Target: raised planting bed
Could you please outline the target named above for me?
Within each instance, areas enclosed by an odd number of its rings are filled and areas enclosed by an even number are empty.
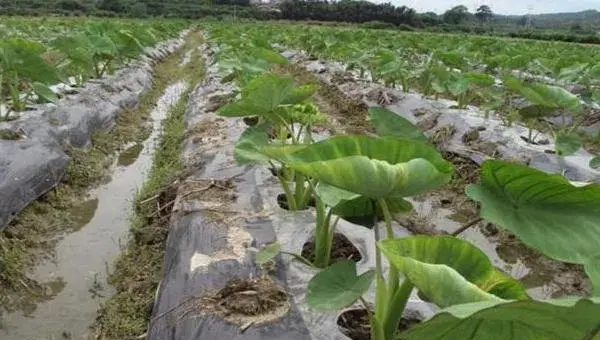
[[[259,264],[255,260],[257,251],[274,242],[279,242],[282,251],[302,255],[309,260],[314,257],[314,235],[317,216],[314,207],[299,211],[290,211],[281,207],[281,188],[269,168],[264,166],[238,166],[234,156],[235,144],[247,126],[242,119],[226,119],[205,108],[214,108],[213,102],[237,89],[222,82],[216,65],[207,70],[205,81],[192,93],[186,116],[186,139],[184,143],[183,161],[192,174],[181,182],[178,197],[175,202],[167,244],[166,271],[158,293],[148,332],[149,339],[231,338],[236,339],[347,339],[340,323],[342,312],[321,312],[310,308],[306,303],[306,286],[318,269],[310,266],[291,255],[281,254],[271,263]],[[339,219],[332,249],[332,261],[346,259],[355,260],[359,273],[375,266],[375,251],[372,230]],[[230,286],[243,284],[250,286],[261,280],[275,285],[267,293],[258,288],[248,289],[244,294],[251,296],[255,306],[241,310],[223,299]],[[415,294],[409,302],[409,315],[423,318],[432,315],[433,307],[419,300]],[[286,303],[271,303],[273,290],[285,292]],[[395,223],[393,227],[398,236],[411,234],[405,229]],[[371,290],[366,295],[367,300],[373,300],[375,291]],[[211,305],[218,299],[218,309]]]

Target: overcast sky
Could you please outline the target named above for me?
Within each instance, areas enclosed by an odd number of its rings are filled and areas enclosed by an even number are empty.
[[[568,12],[573,12],[591,9],[600,10],[600,0],[487,0],[489,1],[481,0],[370,0],[377,3],[390,2],[397,6],[404,5],[415,9],[419,12],[424,12],[431,11],[441,13],[457,5],[465,5],[472,13],[480,5],[485,4],[491,7],[492,11],[499,14],[525,14],[529,12],[531,7],[531,13],[545,13]]]

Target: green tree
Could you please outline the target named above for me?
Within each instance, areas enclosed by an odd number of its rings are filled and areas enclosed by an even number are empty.
[[[493,13],[490,7],[486,5],[481,5],[476,11],[475,16],[478,20],[482,22],[486,22],[490,21],[493,17]]]
[[[457,25],[461,23],[467,19],[469,15],[468,8],[463,5],[458,5],[460,6],[456,6],[449,10],[444,13],[443,18],[444,22],[450,24]]]
[[[148,11],[146,3],[138,2],[134,4],[130,7],[129,13],[134,17],[141,18],[149,16],[148,15]]]
[[[127,12],[130,2],[126,0],[104,0],[100,2],[98,7],[103,10],[110,11],[118,13],[122,13]]]
[[[428,26],[432,26],[437,25],[441,23],[441,20],[439,16],[434,12],[427,12],[419,15],[420,18],[423,23]]]

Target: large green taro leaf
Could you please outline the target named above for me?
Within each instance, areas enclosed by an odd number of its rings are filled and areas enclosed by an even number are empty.
[[[58,99],[57,95],[46,85],[38,82],[34,82],[31,86],[32,86],[33,92],[37,95],[43,100],[49,102],[56,102]]]
[[[267,73],[250,81],[243,90],[244,95],[242,99],[238,101],[224,106],[218,110],[218,115],[230,117],[257,116],[267,117],[276,122],[276,117],[273,116],[275,111],[282,105],[291,105],[300,103],[311,97],[317,90],[317,86],[309,85],[295,87],[293,78],[281,76],[271,73]],[[280,114],[283,112],[276,112]]]
[[[578,97],[565,89],[561,87],[539,83],[535,84],[525,84],[519,79],[511,77],[506,77],[503,82],[507,87],[523,96],[526,99],[534,104],[552,108],[561,108],[576,111],[581,111],[581,103]]]
[[[236,160],[239,165],[243,165],[253,163],[262,163],[271,160],[268,156],[263,154],[262,150],[269,142],[268,126],[263,124],[262,125],[249,127],[242,134],[236,143],[234,153]]]
[[[375,127],[377,135],[383,137],[392,136],[416,140],[424,142],[428,142],[428,139],[416,126],[406,119],[389,110],[383,108],[373,107],[369,109],[371,123]]]
[[[93,52],[97,55],[108,58],[116,56],[117,52],[117,47],[114,42],[110,37],[102,35],[89,35],[89,40],[90,40]]]
[[[497,301],[503,299],[528,299],[524,287],[516,280],[498,271],[484,252],[467,241],[449,236],[414,236],[395,240],[386,240],[379,242],[379,247],[399,272],[403,273],[410,282],[434,303],[441,307],[447,307],[457,304],[485,301]]]
[[[600,327],[600,299],[582,300],[574,300],[527,301],[490,301],[458,305],[445,309],[430,320],[414,327],[398,336],[397,340],[557,340],[589,340],[598,339],[598,331]]]
[[[600,185],[592,184],[581,187],[574,187],[564,176],[547,174],[523,165],[499,161],[486,161],[482,167],[480,182],[467,187],[467,195],[481,204],[481,217],[511,231],[527,245],[556,260],[584,265],[597,290],[600,284],[600,276],[592,275],[593,259],[600,255]]]
[[[342,260],[335,263],[317,274],[309,281],[307,295],[307,302],[312,308],[324,310],[338,310],[350,306],[360,298],[369,288],[375,276],[375,272],[371,270],[359,275],[357,275],[355,262],[350,260]]]
[[[452,165],[444,160],[436,149],[428,144],[412,140],[391,137],[379,138],[360,135],[348,136],[338,136],[295,150],[285,147],[268,147],[264,150],[273,157],[285,163],[290,167],[320,181],[368,198],[375,199],[390,197],[406,197],[413,196],[438,187],[449,181],[453,170]]]
[[[288,59],[276,51],[272,50],[273,49],[259,47],[252,50],[252,57],[258,59],[264,60],[270,64],[275,64],[284,65],[289,63]]]
[[[45,47],[39,43],[18,38],[4,41],[0,41],[0,71],[5,77],[8,75],[12,77],[30,82],[39,82],[45,84],[52,83],[61,80],[56,68],[50,65],[40,56],[45,51]]]
[[[495,78],[490,75],[483,73],[472,72],[464,73],[464,77],[469,80],[469,83],[480,87],[490,87],[494,85],[495,83]]]
[[[242,134],[236,143],[234,153],[236,160],[239,165],[244,165],[254,163],[265,163],[269,161],[278,159],[276,154],[272,155],[266,152],[268,150],[272,150],[274,145],[278,145],[285,149],[288,152],[293,152],[306,147],[308,145],[302,144],[288,145],[282,146],[279,144],[271,143],[268,131],[272,125],[266,123],[247,128]]]

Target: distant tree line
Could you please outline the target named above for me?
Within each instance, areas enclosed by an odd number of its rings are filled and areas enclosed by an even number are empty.
[[[9,15],[44,15],[49,13],[63,15],[86,15],[108,17],[118,16],[123,17],[166,17],[199,18],[209,16],[225,16],[233,13],[232,5],[241,6],[240,13],[241,17],[253,17],[250,13],[250,0],[122,0],[0,0],[0,14]]]
[[[481,5],[471,14],[466,6],[456,6],[439,15],[433,12],[419,13],[405,6],[395,6],[390,3],[377,4],[362,0],[284,0],[275,5],[267,4],[253,5],[250,0],[0,0],[0,14],[11,15],[44,15],[50,13],[62,15],[77,15],[135,17],[175,17],[193,19],[208,17],[224,19],[232,17],[263,20],[286,20],[357,23],[366,28],[411,30],[422,29],[434,32],[451,32],[506,36],[521,38],[600,44],[600,13],[596,11],[532,16],[503,16],[494,14],[489,6]]]
[[[279,6],[281,19],[296,20],[338,21],[340,22],[361,23],[373,21],[378,21],[395,25],[402,25],[400,24],[415,26],[419,24],[418,16],[415,10],[404,6],[396,7],[390,3],[376,4],[371,2],[365,1],[343,0],[334,2],[322,1],[289,0],[284,2]]]

